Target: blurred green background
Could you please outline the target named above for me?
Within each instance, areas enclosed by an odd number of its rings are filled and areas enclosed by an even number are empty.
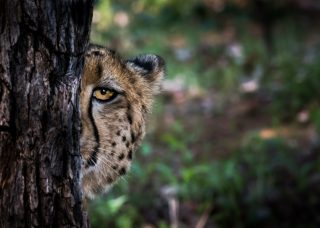
[[[297,227],[320,227],[320,107],[320,5],[318,0],[158,0],[151,1],[143,0],[132,1],[125,0],[98,0],[95,6],[91,38],[92,42],[110,47],[127,58],[143,53],[155,53],[163,57],[167,64],[167,75],[163,87],[163,93],[156,102],[148,127],[148,134],[135,158],[130,174],[122,180],[106,195],[91,202],[89,211],[93,227]]]

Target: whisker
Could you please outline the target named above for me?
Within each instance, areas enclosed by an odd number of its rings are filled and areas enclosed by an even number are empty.
[[[112,167],[113,163],[109,163],[111,162],[104,157],[101,157],[99,158],[101,162],[109,168],[108,171],[110,171],[111,170],[116,177],[120,177],[119,178],[124,180],[127,182],[126,178],[125,180],[124,178],[122,175],[120,175],[118,171],[117,171]],[[99,172],[100,172],[104,171],[100,169]]]
[[[112,157],[108,157],[108,158],[104,156],[100,156],[96,162],[92,160],[91,160],[95,167],[96,166],[98,165],[98,162],[102,162],[103,164],[103,166],[100,166],[100,169],[94,169],[105,178],[111,177],[108,174],[114,175],[116,178],[120,178],[120,179],[125,181],[127,184],[127,180],[123,177],[125,176],[120,175],[119,172],[112,167],[114,164],[110,159],[110,158],[115,159]],[[107,167],[107,171],[106,169]]]

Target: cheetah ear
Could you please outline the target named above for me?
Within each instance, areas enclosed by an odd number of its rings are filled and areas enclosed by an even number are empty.
[[[153,90],[154,95],[155,94],[159,93],[160,89],[160,85],[164,77],[165,73],[165,62],[160,56],[151,54],[146,54],[144,55],[140,55],[132,59],[127,60],[126,63],[129,69],[136,73],[137,73],[147,80],[151,85]]]

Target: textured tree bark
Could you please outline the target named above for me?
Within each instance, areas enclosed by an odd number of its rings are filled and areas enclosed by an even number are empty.
[[[79,145],[80,124],[78,98],[80,77],[83,66],[83,55],[88,44],[93,5],[93,0],[0,0],[0,173],[0,227],[88,227],[86,212],[82,208],[82,198],[79,183],[80,160]]]

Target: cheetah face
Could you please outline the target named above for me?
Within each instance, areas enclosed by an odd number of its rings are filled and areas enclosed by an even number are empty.
[[[93,46],[88,50],[85,60],[84,72],[82,80],[80,100],[82,129],[80,143],[80,147],[82,159],[82,186],[84,194],[86,198],[91,198],[100,193],[107,191],[113,183],[127,172],[130,166],[134,153],[141,141],[145,133],[145,124],[148,112],[150,111],[153,100],[153,96],[159,92],[159,86],[164,74],[164,62],[160,57],[153,55],[142,55],[130,60],[124,61],[113,52],[107,49],[101,47]]]

